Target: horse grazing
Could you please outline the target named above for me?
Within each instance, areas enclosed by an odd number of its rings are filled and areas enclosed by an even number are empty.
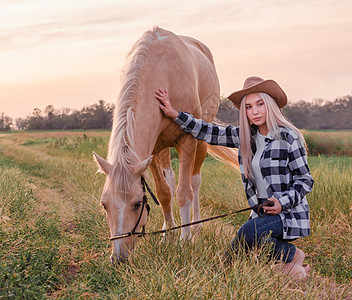
[[[199,193],[201,181],[200,169],[207,153],[207,145],[186,134],[171,120],[163,116],[159,108],[159,103],[154,97],[154,91],[160,88],[167,89],[172,104],[176,109],[189,112],[195,116],[209,122],[213,120],[218,110],[219,102],[219,83],[210,50],[202,43],[190,37],[180,36],[156,26],[152,31],[146,31],[138,42],[132,47],[124,74],[121,88],[114,114],[113,126],[109,142],[108,156],[106,161],[94,153],[95,159],[101,171],[107,175],[101,199],[101,203],[105,209],[111,236],[138,230],[147,222],[147,212],[143,198],[144,193],[140,178],[149,166],[154,179],[157,195],[162,207],[164,216],[164,228],[175,226],[173,215],[172,202],[175,189],[175,176],[171,166],[170,147],[175,147],[179,155],[179,181],[176,193],[179,206],[182,224],[190,222],[193,203],[193,221],[200,220]],[[137,236],[129,236],[122,239],[113,240],[112,261],[123,261],[127,259],[137,240]],[[180,237],[187,238],[191,233],[190,228],[182,228]]]

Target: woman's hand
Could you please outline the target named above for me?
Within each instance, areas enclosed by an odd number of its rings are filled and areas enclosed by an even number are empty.
[[[155,91],[154,97],[162,103],[159,106],[160,108],[163,112],[165,116],[174,119],[176,119],[179,113],[179,112],[172,107],[169,99],[168,94],[166,90],[164,90],[160,89]]]
[[[282,212],[282,207],[278,199],[276,198],[269,198],[266,200],[270,200],[274,202],[274,206],[263,206],[264,212],[267,214],[272,215],[276,215]]]

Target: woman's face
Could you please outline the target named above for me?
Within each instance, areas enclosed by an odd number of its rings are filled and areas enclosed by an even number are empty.
[[[246,114],[249,121],[260,128],[264,126],[266,127],[266,108],[265,104],[263,100],[258,94],[254,93],[247,95],[246,100],[245,106],[246,110]]]

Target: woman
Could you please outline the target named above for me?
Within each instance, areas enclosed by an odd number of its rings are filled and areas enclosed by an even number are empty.
[[[155,91],[155,97],[161,102],[160,108],[166,116],[171,118],[185,131],[190,133],[196,138],[211,144],[239,148],[238,157],[242,179],[249,205],[253,207],[270,199],[271,206],[263,205],[265,215],[259,218],[257,212],[252,211],[249,221],[242,225],[231,243],[231,247],[235,252],[243,242],[249,249],[258,244],[272,243],[273,247],[272,257],[283,260],[283,272],[288,273],[296,278],[305,278],[310,269],[308,265],[303,264],[305,253],[289,242],[296,239],[310,234],[309,215],[309,209],[306,196],[311,190],[314,182],[307,165],[306,146],[303,136],[296,127],[289,122],[282,114],[280,109],[287,104],[287,98],[285,93],[274,80],[264,80],[258,77],[248,77],[245,82],[243,89],[233,93],[228,97],[240,111],[240,127],[229,126],[225,127],[207,123],[202,120],[194,118],[191,114],[177,111],[171,106],[166,89]]]

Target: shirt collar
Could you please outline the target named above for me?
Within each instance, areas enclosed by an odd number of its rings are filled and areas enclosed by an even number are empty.
[[[273,141],[274,139],[274,137],[273,137],[271,132],[269,132],[265,139],[266,142]]]
[[[251,126],[252,137],[254,138],[254,137],[257,133],[259,129],[257,128],[259,127],[253,124]],[[274,138],[271,132],[269,132],[265,139],[265,142],[270,142],[274,140]]]

